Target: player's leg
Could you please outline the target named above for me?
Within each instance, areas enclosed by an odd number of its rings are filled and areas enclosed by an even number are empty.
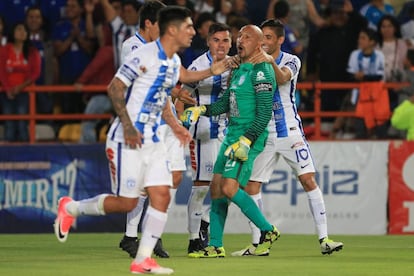
[[[158,143],[147,148],[152,150],[144,154],[143,157],[150,157],[146,168],[144,185],[149,199],[149,205],[143,221],[142,234],[137,254],[134,260],[131,264],[130,269],[131,273],[141,273],[164,274],[173,273],[172,269],[159,266],[154,259],[151,258],[151,255],[157,242],[163,233],[167,220],[167,211],[170,200],[170,188],[172,185],[172,176],[167,164],[166,151],[163,143]]]
[[[196,139],[190,143],[190,157],[191,161],[193,185],[191,193],[188,200],[187,211],[188,209],[188,222],[189,240],[188,253],[194,252],[198,251],[208,245],[209,209],[203,211],[203,204],[209,189],[209,185],[213,175],[213,169],[214,163],[217,157],[218,150],[220,146],[218,139],[213,139],[205,141]]]
[[[325,205],[322,193],[315,179],[315,169],[309,146],[306,140],[301,136],[294,136],[282,139],[281,138],[280,145],[281,153],[286,161],[298,177],[300,182],[304,189],[307,195],[310,209],[318,234],[322,254],[331,254],[332,252],[341,250],[343,247],[343,242],[334,242],[328,238],[327,221],[327,217]],[[289,146],[293,144],[297,146],[293,148]]]
[[[137,203],[139,194],[139,190],[137,186],[132,190],[126,182],[133,180],[135,184],[141,182],[140,174],[142,173],[142,164],[139,157],[141,150],[135,149],[123,148],[123,145],[112,141],[107,141],[106,151],[110,170],[112,191],[115,195],[103,194],[87,199],[76,201],[69,197],[62,197],[59,201],[57,217],[55,221],[55,233],[59,241],[64,242],[66,241],[70,228],[75,218],[82,215],[92,215],[96,216],[103,215],[110,213],[125,213],[133,210]],[[129,166],[126,164],[137,164],[134,166]]]

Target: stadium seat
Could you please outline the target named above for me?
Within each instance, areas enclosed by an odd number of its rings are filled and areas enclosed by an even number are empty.
[[[79,142],[80,137],[81,133],[81,127],[80,123],[69,123],[71,124],[66,124],[62,126],[59,130],[58,136],[58,140],[64,142]]]
[[[55,140],[56,136],[53,127],[47,124],[36,124],[35,129],[35,137],[36,141],[51,141]]]

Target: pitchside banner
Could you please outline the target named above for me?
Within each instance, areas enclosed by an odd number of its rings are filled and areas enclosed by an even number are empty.
[[[390,142],[389,157],[389,227],[389,234],[414,234],[414,142],[398,141]]]
[[[6,233],[35,232],[53,232],[52,225],[56,215],[57,207],[57,201],[59,197],[68,195],[76,199],[87,198],[102,193],[110,193],[109,173],[103,144],[89,145],[71,145],[56,144],[56,145],[0,146],[0,232]],[[124,215],[113,215],[105,217],[83,217],[78,219],[74,226],[79,231],[124,231],[125,223]]]
[[[310,142],[313,158],[316,164],[317,173],[316,177],[324,196],[328,220],[328,230],[330,234],[386,234],[387,228],[387,184],[388,142],[324,142]],[[282,233],[309,234],[315,233],[315,228],[308,204],[308,199],[299,182],[283,160],[279,160],[275,167],[271,181],[263,186],[262,192],[266,217],[279,228]],[[183,194],[179,194],[177,205],[170,209],[169,219],[166,230],[168,232],[185,232],[187,228],[187,222],[186,199],[180,198]],[[229,233],[250,232],[247,220],[237,207],[232,204],[227,220],[225,231]]]

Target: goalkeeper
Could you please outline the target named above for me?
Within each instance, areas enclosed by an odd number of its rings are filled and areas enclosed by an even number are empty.
[[[228,209],[228,200],[235,203],[241,210],[262,232],[260,243],[256,249],[256,253],[268,254],[272,244],[280,235],[277,229],[268,222],[258,207],[248,194],[242,189],[247,183],[250,177],[254,160],[264,148],[268,133],[267,128],[268,123],[271,118],[273,93],[276,89],[276,82],[272,66],[268,63],[252,64],[253,60],[261,53],[261,43],[263,39],[262,31],[256,25],[247,25],[239,31],[237,42],[238,54],[241,59],[241,65],[232,72],[229,87],[221,98],[213,104],[187,108],[180,117],[184,125],[188,127],[197,120],[199,116],[214,116],[224,113],[228,113],[229,123],[226,136],[221,146],[213,171],[213,177],[210,189],[212,198],[210,216],[210,239],[209,246],[197,252],[190,253],[189,257],[201,258],[218,257],[225,257],[225,251],[223,245],[223,232]]]

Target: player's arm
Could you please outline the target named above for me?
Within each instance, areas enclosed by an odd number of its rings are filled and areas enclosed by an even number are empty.
[[[256,72],[259,70],[263,72],[264,74],[263,80],[257,81],[256,74],[254,73],[252,74],[254,91],[256,96],[256,115],[254,120],[249,128],[245,132],[244,136],[251,141],[251,144],[253,144],[266,128],[270,120],[272,115],[273,99],[273,95],[276,88],[274,80],[274,74],[273,70],[266,70],[265,63],[255,65]]]
[[[119,79],[118,77],[114,77],[107,89],[109,98],[111,99],[113,107],[115,111],[121,122],[123,128],[124,134],[125,144],[132,148],[136,148],[136,144],[137,145],[141,146],[142,142],[142,138],[139,132],[134,126],[130,117],[127,111],[125,98],[124,97],[124,92],[127,87],[124,82]]]
[[[180,76],[179,80],[183,83],[191,83],[196,82],[214,75],[219,75],[226,71],[230,69],[238,66],[238,59],[231,57],[227,57],[222,60],[218,61],[213,57],[213,62],[210,68],[204,70],[196,71],[188,70],[181,66],[180,71]]]
[[[165,121],[171,128],[176,136],[180,141],[182,145],[188,144],[192,139],[192,137],[188,130],[186,129],[180,124],[172,110],[169,99],[167,101],[162,112],[162,117]]]

